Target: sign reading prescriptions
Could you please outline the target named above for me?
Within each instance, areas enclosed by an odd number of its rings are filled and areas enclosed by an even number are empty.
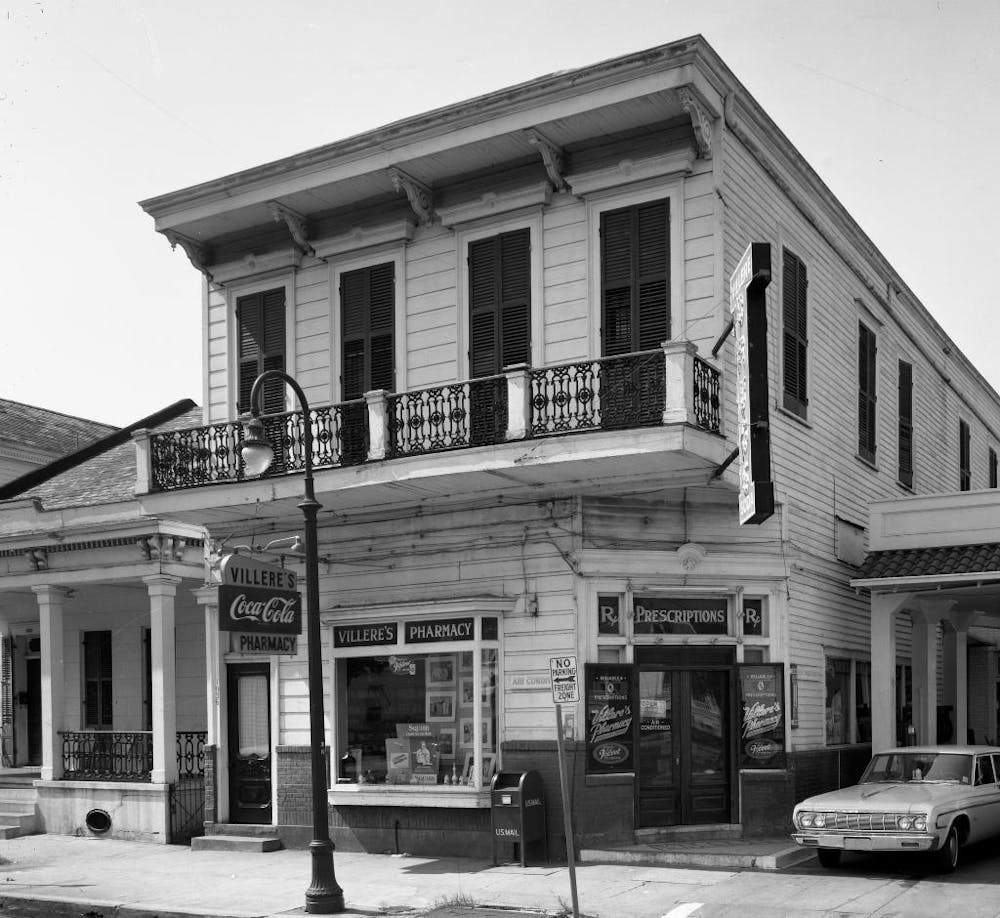
[[[221,566],[222,582],[218,588],[219,630],[248,633],[298,635],[302,630],[302,610],[300,594],[296,590],[297,579],[294,571],[235,554],[223,558]]]
[[[576,655],[550,658],[550,670],[552,695],[555,704],[579,702],[579,693]]]

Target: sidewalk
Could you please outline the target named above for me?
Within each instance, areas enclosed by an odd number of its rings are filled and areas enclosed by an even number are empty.
[[[227,851],[193,851],[189,848],[104,839],[35,835],[0,842],[0,910],[20,905],[26,914],[104,918],[184,918],[207,915],[255,918],[304,914],[304,893],[310,882],[311,858],[307,850],[286,850],[256,854]],[[334,860],[337,881],[343,889],[348,916],[423,915],[438,918],[493,918],[486,906],[501,908],[504,918],[567,914],[571,900],[568,870],[564,864],[522,868],[517,864],[499,865],[475,859],[394,856],[335,851]],[[679,866],[683,853],[664,845],[643,845],[608,853],[602,864],[589,860],[576,866],[580,914],[600,918],[621,918],[621,896],[636,887],[641,874],[658,871],[656,864]],[[686,865],[725,871],[754,866],[744,861],[752,844],[760,857],[774,857],[777,847],[790,848],[789,839],[696,843],[686,854]]]

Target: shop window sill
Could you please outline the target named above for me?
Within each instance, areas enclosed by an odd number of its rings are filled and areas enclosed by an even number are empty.
[[[339,784],[328,789],[328,802],[335,806],[398,806],[477,809],[486,809],[490,807],[490,792],[488,786],[480,790],[461,786],[436,785],[432,788],[404,785],[358,784]]]

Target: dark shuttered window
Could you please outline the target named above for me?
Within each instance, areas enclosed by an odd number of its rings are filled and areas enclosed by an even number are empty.
[[[969,424],[963,420],[959,421],[959,456],[960,490],[967,491],[971,489],[971,437]]]
[[[266,370],[285,370],[285,294],[284,287],[239,298],[237,304],[239,363],[239,395],[238,412],[243,413],[251,411],[250,396],[254,380]],[[285,384],[279,378],[265,382],[261,402],[262,414],[282,413],[285,409]]]
[[[912,488],[913,480],[913,436],[912,413],[913,396],[912,363],[900,360],[898,364],[898,482]]]
[[[782,281],[783,323],[783,407],[802,417],[806,416],[808,400],[807,395],[807,282],[806,267],[799,257],[785,248],[783,252]]]
[[[603,212],[600,219],[602,296],[602,338],[604,356],[610,356],[657,348],[670,338],[670,299],[669,200],[659,200],[630,207]]]
[[[989,488],[998,488],[998,458],[996,449],[990,446],[988,455],[989,473]]]
[[[876,337],[874,332],[862,323],[859,323],[858,350],[858,450],[861,457],[874,463],[876,448]]]
[[[340,280],[342,347],[342,399],[349,400],[361,398],[366,391],[381,390],[394,391],[395,276],[393,263],[389,262],[343,273]]]
[[[83,639],[84,661],[84,726],[88,728],[101,729],[112,729],[113,720],[112,667],[112,631],[84,631]]]
[[[530,322],[531,314],[530,291],[530,230],[522,229],[471,242],[468,248],[468,259],[470,294],[470,377],[477,378],[498,374],[507,366],[530,363]]]

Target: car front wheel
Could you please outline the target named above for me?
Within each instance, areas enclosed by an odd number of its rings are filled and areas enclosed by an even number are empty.
[[[957,868],[959,857],[959,840],[957,828],[952,824],[949,830],[942,848],[934,854],[935,866],[939,872],[946,873],[952,872]]]
[[[838,849],[818,848],[816,852],[819,863],[823,868],[835,868],[839,866],[842,852]]]

